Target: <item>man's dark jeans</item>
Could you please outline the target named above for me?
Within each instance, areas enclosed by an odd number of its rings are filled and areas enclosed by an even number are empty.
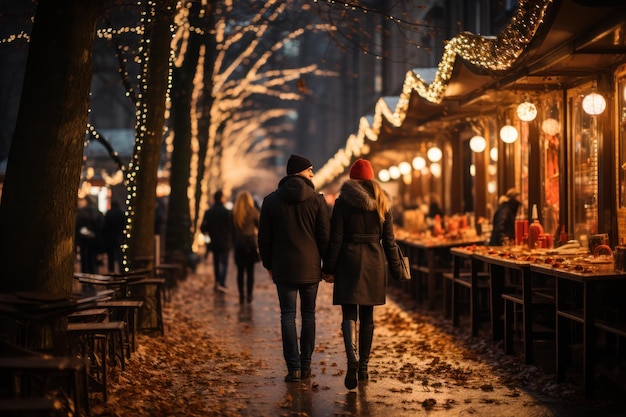
[[[281,311],[281,328],[283,347],[283,354],[289,371],[297,370],[310,367],[312,354],[314,349],[316,328],[315,317],[316,300],[319,283],[298,285],[276,284],[277,288]],[[298,344],[298,339],[296,325],[296,311],[297,297],[298,293],[300,294],[301,306],[301,318],[302,325],[300,337],[300,347]]]
[[[227,273],[229,261],[229,251],[228,250],[224,251],[213,251],[213,258],[215,281],[215,285],[225,286],[225,284]]]

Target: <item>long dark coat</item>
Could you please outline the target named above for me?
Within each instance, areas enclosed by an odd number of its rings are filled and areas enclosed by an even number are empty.
[[[515,220],[518,209],[521,203],[515,199],[509,199],[509,200],[502,202],[497,209],[494,215],[492,232],[489,243],[490,246],[499,246],[503,244],[504,238],[515,239]]]
[[[209,235],[211,242],[211,250],[214,252],[226,252],[230,251],[234,237],[234,225],[232,211],[226,208],[224,204],[220,202],[216,202],[212,207],[205,211],[201,225],[201,232]]]
[[[328,251],[324,261],[324,272],[335,276],[333,304],[338,305],[348,304],[371,305],[383,305],[386,300],[385,294],[388,270],[394,279],[401,279],[401,262],[394,237],[391,211],[386,212],[384,223],[380,221],[372,183],[368,181],[347,180],[342,186],[340,195],[336,200],[331,219],[331,238]]]
[[[327,248],[330,231],[330,212],[323,196],[315,191],[313,183],[307,178],[296,175],[290,175],[281,180],[277,189],[265,197],[261,209],[258,237],[259,250],[263,265],[267,269],[272,271],[273,281],[277,284],[312,284],[320,282],[322,277],[321,264],[322,257]]]

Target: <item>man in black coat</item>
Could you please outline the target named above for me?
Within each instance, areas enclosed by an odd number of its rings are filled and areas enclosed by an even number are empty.
[[[214,290],[222,292],[227,292],[226,282],[230,250],[232,245],[234,230],[232,211],[225,207],[223,199],[224,199],[223,191],[217,190],[214,195],[214,205],[205,212],[201,225],[201,232],[210,236],[210,246],[213,256],[215,285]]]
[[[323,196],[315,191],[314,186],[311,180],[314,176],[312,165],[308,159],[297,155],[292,155],[287,162],[287,176],[280,181],[277,189],[265,197],[261,210],[258,237],[259,249],[262,262],[276,285],[281,309],[281,330],[284,356],[288,370],[285,381],[290,382],[311,377],[311,359],[315,342],[315,308],[318,286],[322,278],[321,260],[327,249],[330,233],[330,212]],[[299,346],[295,322],[297,295],[300,294],[302,327]]]

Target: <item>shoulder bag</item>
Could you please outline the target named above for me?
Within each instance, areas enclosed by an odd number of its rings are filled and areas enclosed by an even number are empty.
[[[400,247],[401,246],[396,245],[397,247],[398,254],[401,261],[402,271],[402,279],[407,280],[411,280],[410,262],[408,257],[404,256],[404,255]]]

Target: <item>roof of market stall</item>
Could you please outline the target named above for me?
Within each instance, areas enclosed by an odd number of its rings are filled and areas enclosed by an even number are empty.
[[[485,37],[468,33],[462,33],[448,41],[437,69],[416,69],[407,73],[401,95],[396,97],[384,97],[378,100],[373,114],[361,118],[358,131],[347,139],[346,146],[338,151],[316,174],[316,186],[322,187],[335,181],[344,174],[352,161],[364,154],[376,165],[383,167],[399,162],[407,149],[417,149],[418,145],[435,138],[447,127],[467,118],[493,111],[496,106],[505,106],[520,102],[524,94],[572,87],[598,73],[626,60],[626,6],[622,0],[520,0],[518,8],[508,27],[495,37]]]

